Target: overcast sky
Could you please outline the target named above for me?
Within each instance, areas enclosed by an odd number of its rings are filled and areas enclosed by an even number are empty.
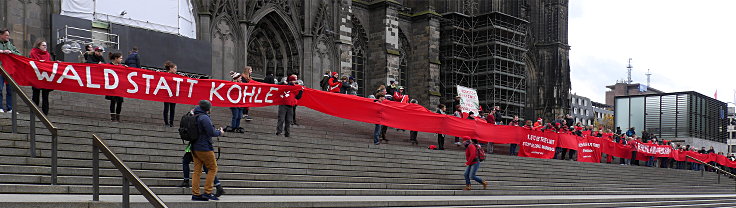
[[[646,84],[646,71],[651,68],[651,87],[667,92],[688,91],[695,91],[711,97],[718,91],[718,99],[725,102],[733,102],[736,76],[735,66],[736,34],[736,12],[732,12],[736,5],[736,1],[728,0],[571,0],[569,6],[569,36],[572,92],[590,98],[594,101],[605,103],[605,86],[615,84],[617,80],[627,79],[626,67],[629,58],[632,58],[632,80],[636,83]]]

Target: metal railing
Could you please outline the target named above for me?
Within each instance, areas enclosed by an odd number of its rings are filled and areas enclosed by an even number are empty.
[[[690,159],[698,163],[705,165],[714,169],[716,173],[717,177],[717,183],[720,184],[720,178],[721,174],[728,176],[733,179],[736,180],[736,175],[717,167],[710,164],[704,162],[691,156],[687,155],[685,156],[687,157],[685,158]],[[705,172],[704,168],[701,168],[701,177],[703,177]],[[736,190],[736,184],[735,186],[735,192]]]
[[[51,122],[35,103],[30,100],[26,94],[4,68],[0,63],[0,71],[5,78],[5,81],[13,88],[13,92],[15,99],[12,99],[12,106],[17,108],[17,98],[19,98],[25,102],[30,109],[29,129],[30,157],[36,157],[36,125],[35,127],[36,117],[44,124],[51,134],[51,140],[52,144],[51,151],[51,185],[57,185],[57,176],[58,174],[57,169],[58,163],[57,164],[58,137],[58,128],[54,126]],[[17,121],[17,111],[12,113],[11,112],[12,128],[12,132],[17,133],[18,122]]]
[[[122,160],[118,158],[100,138],[93,134],[92,136],[93,144],[93,201],[99,201],[100,190],[99,186],[99,156],[100,150],[121,173],[122,175],[122,186],[123,208],[130,208],[130,197],[129,184],[132,182],[135,187],[148,201],[152,206],[159,208],[165,208],[167,207],[161,199],[145,184],[141,180],[131,169],[124,164]]]

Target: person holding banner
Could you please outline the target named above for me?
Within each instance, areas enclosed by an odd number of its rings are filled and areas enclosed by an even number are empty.
[[[438,150],[444,150],[445,136],[442,134],[437,134],[438,148]],[[445,105],[443,104],[438,104],[437,108],[436,113],[440,114],[445,115],[446,110],[447,110]]]
[[[285,105],[280,105],[278,112],[277,131],[276,135],[280,135],[283,129],[285,138],[290,136],[290,126],[293,122],[294,114],[294,106],[297,105],[299,98],[300,100],[303,94],[303,90],[300,90],[294,95],[287,91],[285,95],[281,95],[287,101]],[[287,79],[288,85],[295,86],[297,82],[297,75],[290,75]]]
[[[163,116],[165,124],[165,126],[169,127],[173,127],[174,118],[176,103],[164,102]],[[177,65],[170,61],[166,61],[164,64],[164,69],[165,69],[167,73],[177,74]]]
[[[375,124],[374,134],[373,135],[374,141],[374,145],[380,145],[380,141],[379,138],[381,135],[382,129],[382,125],[378,124]],[[383,93],[378,93],[374,96],[376,96],[376,100],[374,100],[374,102],[379,103],[383,103],[385,100],[385,94]],[[440,148],[442,147],[441,145]]]
[[[465,162],[466,169],[464,173],[464,176],[466,184],[465,188],[463,190],[467,191],[471,190],[471,179],[472,179],[479,183],[483,185],[483,189],[487,189],[488,183],[487,181],[481,179],[481,178],[475,175],[480,166],[479,154],[478,152],[480,147],[479,146],[477,140],[473,139],[464,142],[465,148],[466,164]]]
[[[124,100],[123,97],[115,96],[105,96],[105,99],[110,100],[110,113],[111,121],[116,122],[120,122],[120,115],[122,107],[122,104]],[[125,66],[121,63],[123,62],[122,54],[120,53],[110,53],[109,58],[111,62],[109,63],[112,65],[121,66]]]
[[[340,93],[340,90],[342,86],[342,82],[340,82],[338,72],[332,72],[332,76],[328,81],[328,90],[329,92]]]
[[[10,86],[9,82],[5,82],[6,77],[0,75],[0,113],[7,112],[12,113],[13,106],[12,105],[12,90]],[[16,48],[10,40],[10,33],[8,29],[0,29],[0,53],[7,54],[12,54],[21,55],[20,51]],[[3,99],[2,93],[4,87],[6,91],[5,98],[6,104],[4,110],[2,105]]]
[[[32,99],[37,106],[39,105],[41,101],[42,110],[45,115],[48,115],[49,107],[49,101],[48,99],[49,93],[54,90],[35,88],[37,87],[32,87]],[[29,56],[30,58],[35,59],[41,61],[54,61],[51,58],[50,53],[48,53],[47,47],[48,47],[46,42],[42,40],[38,40],[35,44]]]

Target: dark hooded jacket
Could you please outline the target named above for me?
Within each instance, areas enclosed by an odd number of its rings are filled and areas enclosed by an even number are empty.
[[[199,130],[199,136],[198,140],[192,143],[191,150],[194,151],[214,151],[212,137],[221,136],[221,132],[216,130],[213,125],[209,116],[200,106],[196,106],[194,110],[195,115],[199,114],[201,115],[197,118],[197,122]]]

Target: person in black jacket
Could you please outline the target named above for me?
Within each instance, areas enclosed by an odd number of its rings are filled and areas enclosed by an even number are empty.
[[[442,134],[437,134],[438,144],[438,150],[444,150],[445,136]],[[446,114],[446,106],[443,104],[439,104],[437,107],[436,113],[444,115]]]
[[[110,100],[110,113],[111,121],[116,122],[120,122],[120,115],[122,107],[122,104],[124,100],[123,97],[117,96],[105,96],[105,99]],[[120,66],[124,66],[122,63],[123,59],[122,58],[122,54],[118,53],[110,53],[110,64]],[[98,51],[95,52],[98,53]]]
[[[500,106],[494,106],[495,114],[494,114],[496,125],[502,125],[502,116],[500,112],[501,110]]]
[[[140,68],[141,67],[140,60],[137,47],[133,47],[130,53],[127,57],[124,64],[130,67]]]

